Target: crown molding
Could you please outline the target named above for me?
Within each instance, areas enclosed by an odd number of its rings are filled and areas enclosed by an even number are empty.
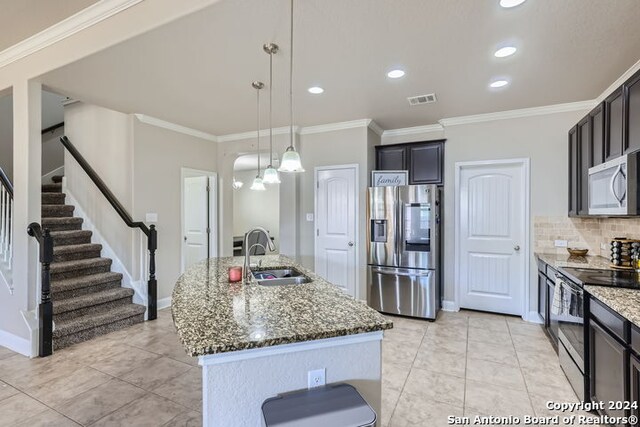
[[[250,131],[246,132],[217,136],[217,142],[229,142],[233,141],[251,139],[256,137],[256,131]],[[273,135],[288,135],[290,132],[290,126],[285,127],[273,128]],[[265,129],[260,129],[260,137],[266,137],[270,135],[269,128]],[[293,126],[293,132],[298,135],[300,130],[298,126]]]
[[[28,38],[0,52],[0,68],[8,65],[77,33],[143,1],[144,0],[102,0],[63,20]]]
[[[606,89],[596,100],[598,104],[603,101],[610,94],[624,83],[637,72],[640,71],[640,60],[639,60],[633,65]]]
[[[371,119],[359,119],[359,120],[331,123],[327,124],[304,127],[300,129],[300,134],[303,135],[327,132],[348,129],[356,128],[365,127],[371,128],[374,132],[378,133],[382,129]]]
[[[370,129],[379,136],[381,137],[383,135],[384,131],[374,120],[370,120],[369,124],[368,125],[369,129]]]
[[[179,133],[214,142],[218,142],[218,137],[214,135],[191,128],[166,121],[150,116],[142,114],[133,114],[140,122],[150,125],[170,130]]]
[[[598,104],[596,100],[583,101],[545,106],[519,109],[492,113],[455,117],[442,119],[438,121],[443,127],[483,122],[507,119],[521,118],[558,113],[585,110],[590,110]]]
[[[413,135],[422,134],[432,132],[437,132],[444,131],[444,127],[440,124],[430,124],[432,125],[417,126],[413,127],[385,130],[381,136],[387,137],[391,137]]]

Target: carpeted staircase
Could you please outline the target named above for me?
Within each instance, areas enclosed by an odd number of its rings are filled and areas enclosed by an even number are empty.
[[[112,259],[101,257],[102,245],[91,243],[92,231],[82,230],[83,219],[73,217],[74,206],[65,205],[65,195],[62,191],[61,176],[52,178],[53,183],[42,184],[42,229],[49,229],[54,241],[54,261],[51,265],[51,283],[54,318],[53,346],[55,350],[144,321],[145,307],[132,302],[133,290],[121,287],[122,274],[111,272]]]

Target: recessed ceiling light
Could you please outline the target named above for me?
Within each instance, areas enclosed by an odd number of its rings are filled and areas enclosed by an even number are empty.
[[[519,5],[523,3],[527,0],[500,0],[500,5],[504,8],[511,8]]]
[[[517,48],[512,46],[506,46],[499,49],[494,53],[495,57],[502,58],[510,56],[514,54],[517,50]]]
[[[402,70],[400,69],[396,69],[388,72],[387,75],[390,79],[391,78],[395,79],[403,77],[405,74],[406,73]]]
[[[322,94],[324,91],[324,89],[320,87],[316,86],[312,87],[311,86],[308,90],[309,93],[314,94]]]
[[[489,86],[492,88],[501,88],[506,86],[510,83],[506,80],[502,79],[498,80],[496,80],[492,82],[491,82]]]

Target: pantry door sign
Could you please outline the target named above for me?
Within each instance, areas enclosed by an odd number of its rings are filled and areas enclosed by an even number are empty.
[[[400,186],[407,185],[408,181],[408,171],[390,171],[372,171],[372,186],[376,187],[387,186]]]

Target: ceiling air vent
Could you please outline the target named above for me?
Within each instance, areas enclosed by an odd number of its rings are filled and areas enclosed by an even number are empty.
[[[425,104],[432,103],[436,102],[436,96],[433,92],[432,94],[421,95],[407,98],[411,106],[413,106]]]

